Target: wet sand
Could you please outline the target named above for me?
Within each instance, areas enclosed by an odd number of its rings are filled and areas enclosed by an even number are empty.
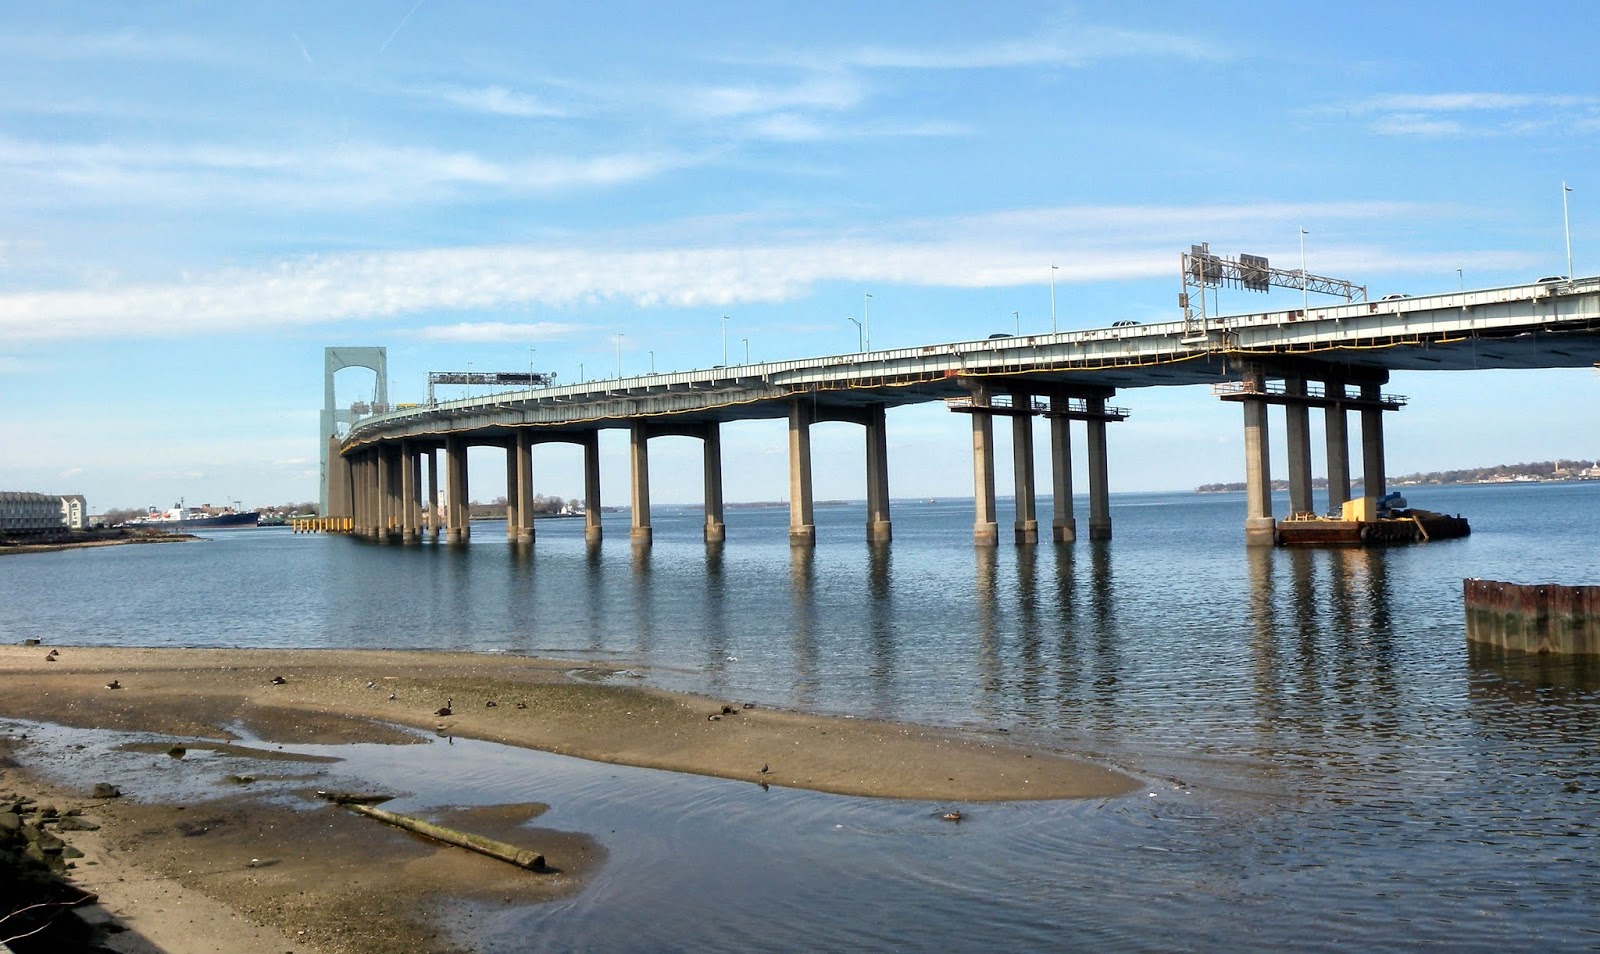
[[[267,743],[409,742],[406,726],[603,761],[850,795],[959,802],[1115,796],[1137,785],[1131,777],[1054,753],[1017,747],[996,736],[854,719],[815,716],[643,688],[618,671],[553,660],[455,653],[322,650],[146,649],[0,646],[0,716],[76,727],[150,732],[179,739],[230,741],[234,725]],[[558,871],[539,876],[454,849],[437,847],[332,806],[295,809],[238,795],[188,806],[143,804],[132,798],[88,804],[84,792],[45,792],[87,807],[106,828],[90,834],[105,846],[90,871],[99,891],[135,928],[130,943],[147,927],[214,926],[243,918],[259,936],[237,929],[192,949],[364,951],[451,950],[431,914],[471,885],[473,899],[485,903],[529,903],[576,890],[603,858],[603,849],[583,833],[538,832],[537,842]],[[526,840],[539,806],[513,806],[431,819],[511,841]],[[0,767],[0,788],[44,784],[28,773],[25,741]],[[117,899],[131,884],[168,893]],[[182,910],[154,920],[143,915],[159,902]],[[247,855],[271,864],[240,867]],[[174,900],[188,891],[192,908]]]

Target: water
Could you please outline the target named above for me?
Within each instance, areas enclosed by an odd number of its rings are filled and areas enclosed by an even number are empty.
[[[1417,505],[1468,515],[1472,537],[1400,549],[1299,551],[1244,548],[1239,496],[1129,495],[1113,497],[1116,539],[1107,544],[971,547],[971,504],[896,502],[892,545],[868,547],[861,506],[819,507],[816,549],[791,551],[783,509],[729,510],[727,545],[705,547],[697,509],[656,511],[654,548],[636,552],[627,544],[625,515],[608,515],[604,546],[587,549],[579,520],[541,522],[533,551],[507,546],[501,525],[479,524],[469,549],[388,547],[277,531],[216,532],[206,544],[76,551],[0,560],[1,638],[137,645],[434,647],[642,663],[656,685],[814,710],[1011,730],[1013,739],[1108,760],[1149,781],[1137,795],[1108,801],[981,806],[958,827],[930,820],[931,805],[842,798],[600,766],[540,769],[537,792],[521,791],[530,773],[492,765],[529,755],[480,752],[474,791],[485,800],[543,799],[556,806],[540,823],[597,833],[613,855],[590,889],[558,905],[475,918],[485,948],[520,949],[509,939],[539,936],[550,947],[927,947],[1330,947],[1575,948],[1600,945],[1596,809],[1600,799],[1600,667],[1579,661],[1500,658],[1466,649],[1459,592],[1463,576],[1590,584],[1600,560],[1600,485],[1567,484],[1425,489],[1410,493]]]

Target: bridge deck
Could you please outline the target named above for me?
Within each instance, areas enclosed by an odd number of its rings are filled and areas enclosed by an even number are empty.
[[[355,422],[344,444],[347,449],[376,441],[467,433],[489,440],[531,427],[557,433],[621,426],[644,417],[680,424],[785,417],[792,397],[810,395],[821,419],[872,405],[896,406],[970,396],[975,384],[1006,390],[1016,386],[1040,394],[1218,383],[1237,378],[1241,367],[1253,361],[1343,375],[1349,380],[1386,380],[1390,371],[1587,367],[1600,361],[1600,277],[1575,280],[1211,318],[1204,327],[1180,321],[936,344],[910,348],[631,377],[503,393],[387,412]]]

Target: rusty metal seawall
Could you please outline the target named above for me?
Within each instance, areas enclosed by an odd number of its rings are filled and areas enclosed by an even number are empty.
[[[1554,653],[1576,655],[1600,655],[1600,586],[1568,586],[1556,584],[1516,584],[1489,580],[1465,579],[1463,584],[1467,637],[1469,641],[1532,653]]]

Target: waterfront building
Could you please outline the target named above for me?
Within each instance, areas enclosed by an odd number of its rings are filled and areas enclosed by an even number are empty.
[[[85,529],[87,525],[87,510],[85,498],[81,495],[54,495],[23,491],[0,491],[0,534],[38,534]]]

